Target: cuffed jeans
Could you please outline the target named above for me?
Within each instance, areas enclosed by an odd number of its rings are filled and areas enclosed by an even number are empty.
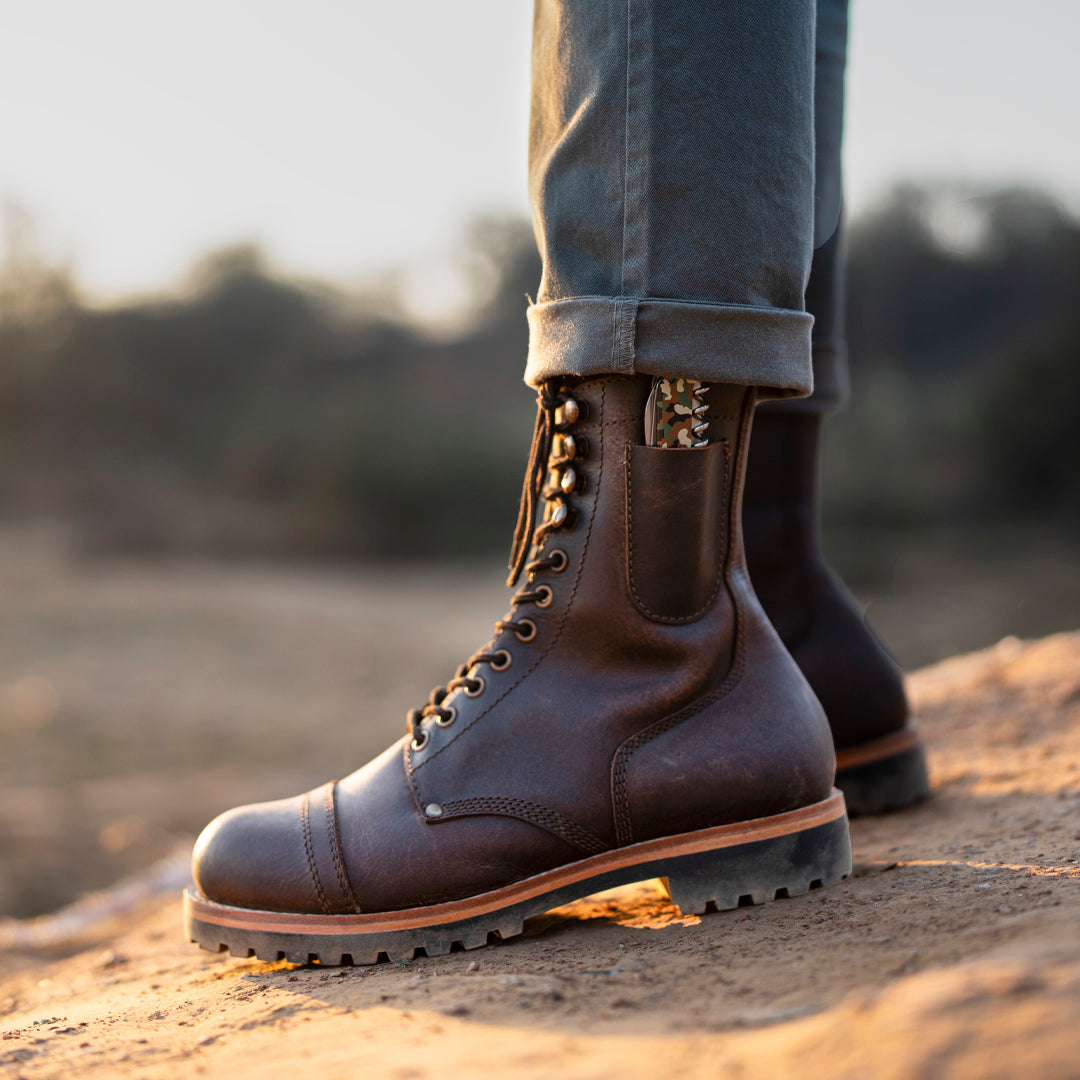
[[[840,323],[841,142],[847,0],[587,0],[535,0],[529,194],[544,270],[536,302],[529,308],[530,346],[525,380],[534,386],[549,378],[637,372],[759,386],[778,399],[798,398],[818,388],[807,406],[824,410],[841,400],[846,384]]]

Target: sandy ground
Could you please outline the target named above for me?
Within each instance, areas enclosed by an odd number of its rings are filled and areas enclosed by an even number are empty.
[[[516,1078],[674,1075],[692,1077],[1080,1077],[1080,632],[1023,644],[1015,640],[911,675],[910,689],[930,746],[934,798],[916,809],[853,824],[856,870],[850,881],[804,897],[698,918],[683,918],[650,882],[590,899],[534,920],[521,938],[475,951],[363,969],[297,968],[202,953],[180,939],[178,900],[170,893],[74,933],[62,921],[0,924],[0,1072],[15,1077],[283,1076],[433,1078],[497,1075]]]

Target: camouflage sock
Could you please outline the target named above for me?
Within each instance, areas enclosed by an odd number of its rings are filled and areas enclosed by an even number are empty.
[[[654,426],[650,444],[665,448],[692,448],[707,444],[707,424],[704,419],[706,386],[694,380],[680,378],[676,379],[659,378],[655,381],[650,400],[652,411],[651,422]]]

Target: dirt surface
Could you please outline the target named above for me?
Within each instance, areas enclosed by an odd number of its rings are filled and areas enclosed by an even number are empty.
[[[357,969],[298,968],[201,953],[179,937],[179,901],[172,895],[147,902],[111,921],[1,925],[0,1071],[29,1078],[95,1074],[119,1077],[316,1075],[329,1078],[363,1075],[440,1080],[489,1074],[523,1078],[675,1075],[693,1077],[1077,1077],[1080,1073],[1080,634],[1062,634],[1024,645],[1016,640],[911,675],[910,690],[929,743],[935,797],[901,814],[853,823],[856,870],[850,881],[804,897],[698,918],[682,918],[652,882],[590,899],[533,920],[520,939],[446,957]],[[133,883],[124,901],[141,895]]]

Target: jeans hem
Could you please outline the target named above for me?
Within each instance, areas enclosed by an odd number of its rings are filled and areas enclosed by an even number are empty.
[[[533,304],[527,312],[531,339],[524,381],[534,388],[549,378],[638,373],[762,387],[773,398],[803,397],[813,390],[811,355],[812,316],[801,311],[738,305],[712,304],[649,298],[584,297]]]
[[[781,399],[763,403],[762,407],[774,412],[780,411],[826,415],[839,410],[846,404],[850,396],[850,386],[846,344],[839,340],[816,340],[812,340],[812,353],[814,386],[813,393],[806,397]]]

